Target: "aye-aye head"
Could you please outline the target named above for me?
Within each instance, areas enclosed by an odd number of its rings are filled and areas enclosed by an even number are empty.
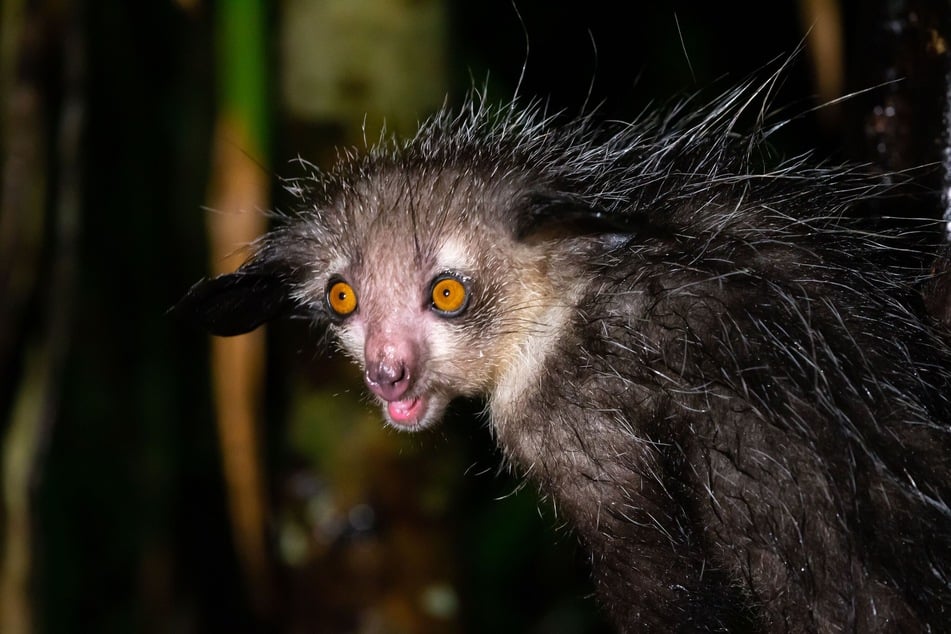
[[[695,232],[716,234],[734,214],[693,214],[699,199],[708,207],[720,200],[746,199],[751,188],[777,187],[778,194],[758,193],[766,208],[781,210],[797,204],[797,198],[781,185],[785,175],[782,167],[765,180],[745,166],[765,129],[741,136],[732,129],[741,111],[756,103],[755,94],[768,94],[768,85],[739,87],[708,107],[682,107],[671,114],[651,113],[632,123],[599,129],[588,117],[557,127],[537,106],[491,108],[477,98],[466,103],[458,116],[444,111],[424,123],[417,135],[405,144],[382,143],[362,154],[346,154],[329,173],[315,173],[289,183],[303,207],[256,243],[250,259],[234,273],[197,283],[175,308],[218,335],[240,334],[284,313],[300,314],[328,328],[339,344],[362,368],[366,385],[381,403],[388,422],[402,429],[420,429],[438,420],[451,400],[458,396],[487,396],[492,412],[499,412],[533,382],[544,380],[538,371],[554,339],[571,318],[576,299],[596,275],[596,262],[611,262],[608,252],[661,235],[669,237],[687,225]],[[809,172],[813,198],[824,180],[836,185],[831,172]],[[793,160],[789,165],[793,181],[804,175]],[[714,218],[714,227],[697,226]]]
[[[290,188],[307,206],[257,242],[249,260],[234,273],[197,283],[176,308],[218,335],[241,334],[285,312],[305,316],[328,328],[342,349],[361,367],[366,385],[382,406],[386,420],[397,428],[419,430],[439,420],[451,400],[458,396],[489,397],[519,389],[566,315],[579,281],[578,263],[601,245],[615,241],[619,227],[565,188],[571,183],[548,168],[554,162],[538,153],[541,146],[554,156],[558,151],[535,141],[531,148],[526,140],[538,122],[523,121],[517,137],[506,136],[497,125],[482,121],[483,130],[473,129],[480,114],[467,117],[468,128],[446,118],[433,120],[412,142],[400,148],[374,149],[363,156],[349,155],[330,174],[317,174],[291,182]]]

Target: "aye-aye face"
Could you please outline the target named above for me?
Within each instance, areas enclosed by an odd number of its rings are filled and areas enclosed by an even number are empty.
[[[451,400],[458,396],[491,396],[503,374],[521,355],[550,302],[548,259],[543,250],[516,241],[513,229],[494,219],[501,215],[488,206],[513,205],[518,202],[491,188],[478,187],[464,177],[449,179],[444,175],[411,178],[402,173],[391,182],[380,176],[351,190],[334,203],[340,208],[319,213],[320,217],[347,218],[345,226],[313,228],[309,234],[320,237],[321,262],[294,293],[298,303],[322,309],[341,348],[362,367],[365,384],[381,404],[387,422],[402,430],[419,430],[439,420]]]

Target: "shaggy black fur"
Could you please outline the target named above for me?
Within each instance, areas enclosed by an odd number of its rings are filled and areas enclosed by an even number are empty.
[[[860,232],[839,218],[853,204],[880,192],[848,168],[809,167],[801,157],[766,170],[769,129],[755,109],[765,102],[770,83],[742,87],[706,104],[687,103],[609,130],[585,120],[558,127],[536,107],[491,109],[476,97],[460,115],[439,114],[406,144],[389,143],[343,157],[336,170],[291,182],[306,207],[259,242],[249,261],[237,273],[198,283],[177,307],[217,334],[236,334],[287,311],[328,322],[324,292],[331,276],[347,276],[362,303],[353,318],[369,333],[386,308],[425,313],[424,339],[411,363],[411,394],[432,395],[433,418],[457,394],[486,397],[491,426],[510,464],[537,484],[589,549],[599,598],[621,632],[940,632],[951,624],[951,362],[944,332],[921,315],[912,272],[891,267],[885,239]],[[433,318],[425,297],[431,278],[442,270],[446,235],[464,243],[465,262],[452,261],[472,296],[463,315]],[[362,336],[342,319],[328,325],[358,363],[365,363]],[[422,299],[400,308],[394,299],[418,289]],[[430,339],[448,342],[460,353],[450,360]],[[752,133],[737,130],[740,117],[752,118]]]

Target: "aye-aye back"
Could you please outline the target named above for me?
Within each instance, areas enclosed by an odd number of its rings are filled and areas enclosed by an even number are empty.
[[[913,276],[892,266],[884,243],[837,220],[855,202],[876,194],[870,182],[847,169],[811,168],[798,159],[765,170],[768,131],[760,120],[742,134],[735,121],[760,103],[759,88],[747,85],[706,104],[687,103],[628,125],[597,127],[587,119],[559,126],[533,106],[492,108],[475,98],[457,116],[444,111],[423,125],[416,138],[346,155],[333,170],[290,181],[302,208],[255,244],[249,260],[234,273],[197,283],[176,308],[219,335],[238,335],[282,314],[303,315],[329,329],[343,351],[358,364],[389,425],[414,432],[437,423],[454,397],[484,397],[491,428],[510,465],[536,482],[587,547],[600,600],[620,631],[941,631],[951,623],[951,439],[951,355],[943,334],[918,314]]]

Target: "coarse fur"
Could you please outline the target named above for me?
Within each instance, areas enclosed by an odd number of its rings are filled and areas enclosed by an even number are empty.
[[[235,273],[198,283],[177,307],[219,335],[242,333],[282,313],[302,314],[329,328],[343,350],[360,365],[390,424],[415,431],[436,423],[451,400],[462,395],[486,398],[489,423],[509,465],[535,482],[588,548],[600,602],[622,632],[939,632],[951,624],[951,402],[951,357],[944,333],[919,314],[912,276],[888,265],[889,248],[840,219],[851,205],[878,192],[869,181],[848,168],[810,167],[801,156],[766,170],[769,130],[760,112],[772,84],[746,84],[707,104],[683,103],[630,124],[600,127],[587,118],[559,126],[536,105],[492,108],[476,95],[459,114],[438,113],[408,143],[384,142],[363,154],[348,153],[329,174],[315,172],[290,183],[303,208],[254,245],[253,256]],[[448,276],[465,286],[465,305],[446,312],[435,304],[434,283]],[[341,280],[357,300],[352,313],[336,315],[327,290]],[[752,114],[751,132],[740,132],[737,121]]]

